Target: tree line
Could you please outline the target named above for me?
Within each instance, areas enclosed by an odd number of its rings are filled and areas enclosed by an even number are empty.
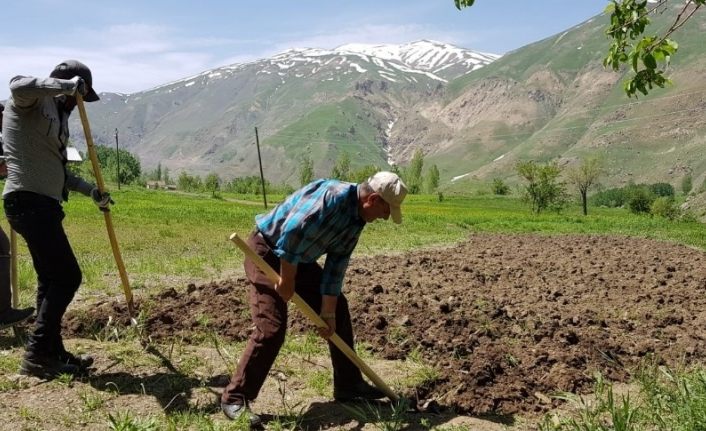
[[[379,171],[387,169],[399,175],[407,186],[410,194],[435,193],[439,189],[440,173],[438,168],[434,163],[424,172],[424,155],[422,149],[417,149],[414,153],[409,165],[405,166],[394,165],[389,168],[381,168],[375,165],[365,165],[356,169],[352,168],[350,156],[344,151],[340,153],[328,176],[330,178],[357,183],[361,183],[374,174]],[[299,170],[299,178],[301,186],[310,182],[315,178],[313,161],[308,154],[301,158]]]
[[[101,145],[94,146],[99,163],[102,176],[106,181],[123,184],[132,184],[137,183],[143,180],[140,159],[128,151],[121,149],[118,151],[112,148]],[[69,162],[66,168],[84,178],[91,178],[95,179],[95,175],[92,164],[88,156],[81,151],[82,162]]]
[[[554,161],[543,163],[532,161],[519,161],[514,168],[522,182],[521,189],[522,199],[529,204],[533,212],[538,214],[544,211],[561,211],[570,200],[569,186],[575,190],[581,202],[583,215],[587,215],[589,202],[594,206],[611,207],[625,207],[635,214],[643,213],[661,216],[671,219],[682,219],[690,217],[679,209],[675,201],[676,192],[673,186],[667,183],[635,184],[601,190],[589,198],[589,191],[597,186],[599,178],[605,171],[599,158],[590,157],[582,160],[574,166],[563,169]],[[113,183],[146,185],[147,181],[162,181],[183,191],[211,193],[212,197],[218,197],[220,192],[260,195],[263,189],[260,177],[255,175],[235,178],[225,182],[217,173],[209,173],[203,177],[182,171],[174,181],[169,175],[169,170],[159,163],[155,169],[147,173],[142,172],[139,159],[127,150],[116,150],[106,146],[96,145],[95,149],[104,179]],[[418,148],[407,166],[394,165],[389,169],[399,175],[407,185],[410,194],[437,193],[442,200],[444,196],[439,192],[440,172],[434,163],[425,170],[424,152]],[[327,177],[357,183],[362,182],[382,169],[374,165],[366,165],[353,169],[350,156],[343,150],[333,165]],[[302,186],[315,179],[313,161],[309,155],[302,157],[299,169],[299,179]],[[69,169],[82,176],[96,178],[90,160],[82,153],[83,162],[69,164]],[[289,184],[275,184],[265,180],[265,193],[289,195],[295,189]],[[501,178],[494,178],[490,187],[495,195],[508,195],[512,190]],[[681,191],[685,196],[693,190],[693,178],[687,174],[681,181]],[[698,191],[706,191],[706,179]]]
[[[522,199],[529,204],[533,212],[538,214],[544,211],[561,211],[569,201],[570,195],[567,188],[571,186],[578,193],[584,215],[588,214],[589,200],[593,206],[608,207],[624,207],[636,214],[650,214],[667,218],[671,220],[678,219],[684,220],[693,219],[692,215],[681,210],[675,201],[676,191],[672,184],[661,182],[650,184],[637,184],[631,183],[623,187],[611,188],[599,191],[589,198],[588,191],[597,186],[599,178],[604,172],[600,158],[587,158],[564,171],[556,162],[539,163],[534,161],[519,161],[515,167],[516,172],[523,182],[521,186]],[[493,193],[499,195],[510,194],[510,188],[503,180],[496,178],[492,183]],[[683,195],[687,195],[692,191],[693,183],[691,175],[687,175],[682,179],[681,187]],[[706,190],[706,179],[701,189]]]

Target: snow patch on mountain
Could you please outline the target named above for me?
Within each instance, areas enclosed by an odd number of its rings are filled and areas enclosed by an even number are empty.
[[[386,60],[398,62],[415,69],[425,70],[434,73],[447,68],[452,65],[462,65],[472,70],[476,66],[484,66],[501,57],[499,55],[469,50],[441,42],[426,40],[422,40],[401,45],[387,44],[374,45],[370,44],[348,44],[340,46],[334,50],[346,53],[360,53]]]
[[[444,83],[451,79],[484,66],[500,57],[499,55],[474,51],[435,41],[422,40],[415,42],[398,45],[386,44],[380,45],[358,44],[347,44],[332,50],[316,48],[300,48],[290,49],[274,56],[247,63],[235,64],[218,68],[152,88],[146,92],[172,91],[181,87],[188,87],[198,83],[205,85],[214,80],[228,78],[247,69],[255,67],[257,75],[263,74],[283,77],[289,75],[299,78],[306,78],[320,75],[320,79],[331,80],[329,74],[345,75],[358,73],[372,75],[391,82],[406,82],[415,83],[428,79]]]

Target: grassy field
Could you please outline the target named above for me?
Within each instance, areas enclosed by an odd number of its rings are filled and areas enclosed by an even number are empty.
[[[117,203],[112,212],[113,223],[127,271],[136,294],[143,289],[155,289],[196,280],[203,281],[222,278],[241,271],[242,257],[228,239],[231,233],[248,234],[252,228],[255,215],[265,211],[259,197],[223,194],[219,198],[203,195],[148,190],[124,187],[112,193]],[[547,234],[610,234],[633,235],[677,242],[706,249],[706,232],[701,224],[674,222],[655,217],[634,215],[623,209],[591,208],[587,217],[581,216],[579,205],[571,206],[561,214],[549,213],[534,216],[523,202],[513,197],[480,196],[476,197],[446,197],[441,203],[436,195],[409,196],[405,204],[403,225],[375,222],[365,229],[355,253],[361,255],[401,252],[417,248],[446,245],[461,241],[474,232],[531,232]],[[76,195],[65,206],[65,228],[84,273],[82,296],[121,294],[120,282],[106,232],[104,217],[87,198]],[[20,237],[18,253],[22,303],[30,304],[34,295],[35,277],[29,255]],[[268,196],[269,208],[283,196]],[[7,230],[7,222],[3,220],[3,227]]]
[[[100,351],[99,357],[118,365],[110,376],[121,388],[114,393],[105,392],[100,379],[78,382],[57,380],[46,387],[52,396],[68,399],[74,410],[59,418],[52,418],[52,425],[81,423],[103,429],[245,429],[241,424],[224,424],[213,408],[205,377],[225,369],[230,373],[241,344],[224,345],[215,333],[210,336],[215,347],[180,344],[153,347],[165,350],[180,372],[164,375],[152,355],[145,355],[135,334],[127,332],[90,340],[70,340],[72,349]],[[136,295],[148,295],[166,287],[182,287],[188,282],[224,278],[241,272],[242,256],[227,239],[233,231],[245,235],[252,229],[254,215],[264,211],[259,197],[223,194],[219,197],[125,187],[112,193],[116,203],[112,216],[126,268]],[[625,209],[589,208],[590,216],[583,217],[577,204],[558,214],[533,215],[518,198],[487,196],[469,197],[410,196],[405,204],[403,225],[375,222],[364,231],[356,255],[397,253],[418,248],[442,246],[459,242],[476,232],[528,232],[542,234],[602,234],[633,235],[680,243],[706,250],[706,234],[701,223],[673,222],[656,217],[632,215]],[[620,398],[607,381],[597,380],[595,403],[566,394],[565,398],[575,401],[574,413],[548,415],[538,427],[546,431],[622,429],[664,429],[649,424],[701,424],[702,404],[683,403],[684,391],[697,391],[703,400],[703,370],[675,372],[654,367],[641,374],[637,382],[641,395],[639,401]],[[86,197],[74,196],[65,206],[67,231],[85,275],[78,302],[89,304],[103,296],[121,297],[122,290],[105,229],[104,217]],[[299,391],[305,396],[326,398],[331,385],[323,358],[321,367],[308,367],[312,358],[322,356],[322,351],[312,351],[312,335],[302,338],[289,338],[276,366],[290,376],[289,368],[300,370],[303,364],[312,371],[299,379],[308,389]],[[402,387],[409,386],[408,379],[425,379],[434,368],[424,363],[393,364],[366,357],[378,369],[390,368],[385,374]],[[18,251],[20,266],[21,302],[27,306],[33,302],[35,278],[28,253],[21,238]],[[197,387],[192,395],[206,406],[186,413],[158,414],[182,387]],[[371,409],[364,421],[379,429],[398,429],[410,418],[392,413],[384,417]],[[50,417],[28,405],[14,413],[25,429],[40,429]],[[36,389],[23,380],[0,378],[0,391],[31,398]],[[0,372],[9,377],[19,365],[22,349],[18,346],[0,356]],[[273,429],[296,429],[301,416],[282,400],[282,418]],[[602,427],[626,416],[635,418],[635,427]],[[277,400],[282,382],[271,383],[267,399]],[[447,429],[430,423],[417,426],[422,429]],[[452,429],[495,429],[463,425]],[[135,410],[142,403],[158,403],[163,404]],[[283,196],[269,196],[270,207]],[[668,397],[675,402],[661,402]]]

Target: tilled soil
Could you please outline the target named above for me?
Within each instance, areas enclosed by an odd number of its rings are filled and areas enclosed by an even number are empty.
[[[590,391],[596,370],[613,381],[627,381],[642,362],[648,360],[673,365],[702,361],[706,356],[704,337],[706,326],[706,253],[670,243],[635,238],[598,236],[561,236],[474,234],[467,241],[454,247],[353,259],[349,268],[344,291],[349,300],[358,342],[368,343],[377,355],[389,359],[404,359],[413,352],[440,369],[440,379],[416,390],[418,396],[470,414],[506,414],[543,412],[552,407],[551,394],[564,391],[579,393]],[[247,301],[248,280],[239,278],[201,285],[178,286],[142,303],[147,312],[146,331],[154,340],[178,337],[187,341],[200,341],[209,330],[228,340],[245,340],[251,329]],[[66,336],[86,336],[90,326],[106,325],[106,315],[126,316],[123,304],[106,302],[66,317]],[[290,324],[296,332],[309,326],[301,314],[294,312]]]

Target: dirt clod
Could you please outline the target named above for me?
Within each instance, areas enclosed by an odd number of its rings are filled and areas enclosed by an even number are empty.
[[[466,242],[453,247],[370,258],[353,258],[343,291],[348,298],[357,339],[369,345],[378,357],[405,360],[413,353],[435,368],[439,376],[416,389],[415,399],[433,400],[441,405],[472,414],[542,412],[559,403],[547,395],[561,391],[584,392],[591,390],[595,371],[614,381],[627,381],[635,369],[647,357],[672,366],[682,360],[699,361],[706,359],[703,329],[706,325],[706,264],[706,253],[689,247],[643,239],[600,236],[558,236],[475,234]],[[248,283],[243,277],[200,285],[175,286],[154,298],[143,299],[141,306],[149,311],[144,330],[156,341],[173,337],[198,342],[211,330],[227,340],[246,340],[251,330],[247,299]],[[125,311],[119,302],[99,304],[67,316],[65,330],[69,336],[84,336],[97,325],[106,324],[105,316],[118,316]],[[299,312],[290,313],[292,331],[301,331],[311,327]]]

